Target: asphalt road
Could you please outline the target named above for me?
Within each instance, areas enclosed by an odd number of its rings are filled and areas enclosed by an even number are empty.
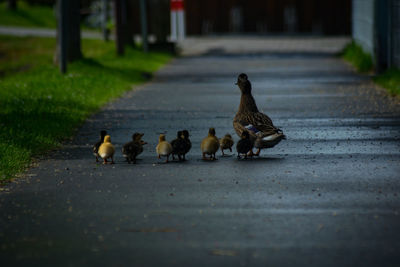
[[[4,188],[0,194],[0,259],[3,266],[400,266],[400,104],[370,81],[369,77],[356,74],[348,65],[334,55],[348,39],[286,38],[233,38],[189,39],[183,46],[185,56],[177,59],[157,73],[153,81],[127,94],[90,118],[64,148],[45,157],[22,178]],[[233,82],[241,71],[248,74],[258,106],[285,132],[287,139],[274,148],[262,151],[261,158],[238,161],[235,156],[218,157],[216,162],[201,161],[200,142],[210,127],[215,127],[218,137],[230,132],[238,140],[232,128],[232,120],[239,104],[240,94]],[[155,149],[159,133],[166,131],[170,141],[181,128],[190,130],[193,147],[184,163],[164,163],[156,158]],[[117,149],[116,164],[106,166],[96,163],[90,149],[101,129],[107,129]],[[144,139],[148,143],[136,166],[125,163],[119,149],[135,131],[145,132]]]

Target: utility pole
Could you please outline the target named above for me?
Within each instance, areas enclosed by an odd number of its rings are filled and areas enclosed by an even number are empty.
[[[140,0],[140,16],[141,24],[142,42],[143,50],[146,54],[148,51],[148,41],[147,22],[147,17],[146,0]]]

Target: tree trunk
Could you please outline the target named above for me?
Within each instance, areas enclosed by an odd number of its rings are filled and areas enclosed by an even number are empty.
[[[13,10],[13,11],[17,9],[17,1],[15,0],[7,0],[7,6],[9,10]]]
[[[80,25],[80,0],[57,0],[57,44],[55,58],[55,62],[60,65],[60,71],[65,74],[67,67],[67,62],[71,62],[81,58],[82,57],[81,48]]]
[[[114,6],[115,26],[115,32],[116,36],[115,37],[117,52],[118,55],[123,55],[124,53],[124,30],[123,25],[122,2],[124,0],[114,0]]]
[[[80,17],[80,0],[69,0],[68,3],[68,17],[67,17],[69,26],[68,39],[67,56],[69,63],[76,60],[82,58],[81,46]]]
[[[108,41],[109,40],[109,36],[108,21],[109,5],[109,1],[107,0],[102,0],[102,21],[102,27],[103,39],[104,41]]]

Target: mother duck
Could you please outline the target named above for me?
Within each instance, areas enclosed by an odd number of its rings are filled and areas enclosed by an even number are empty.
[[[258,156],[262,148],[272,148],[282,140],[286,138],[282,131],[274,126],[271,119],[266,115],[260,112],[257,107],[255,100],[251,93],[252,87],[247,75],[243,73],[239,75],[236,83],[241,91],[241,98],[239,108],[233,120],[233,126],[238,136],[242,136],[243,131],[248,131],[250,135],[250,138],[254,145],[258,150],[254,155],[251,149],[249,156],[253,155]]]

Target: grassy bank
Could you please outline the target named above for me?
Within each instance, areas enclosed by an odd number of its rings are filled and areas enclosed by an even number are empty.
[[[371,55],[363,51],[363,49],[359,45],[353,42],[346,46],[341,55],[344,59],[351,63],[358,71],[364,73],[373,71],[374,67]],[[393,96],[400,96],[400,71],[397,69],[390,69],[385,72],[374,77],[374,81],[381,86],[387,89],[389,93]]]
[[[155,71],[169,60],[170,56],[164,53],[155,53],[143,54],[140,50],[127,49],[125,57],[116,57],[114,44],[95,40],[84,40],[81,47],[86,58],[68,66],[68,75],[61,75],[57,67],[52,64],[55,44],[55,39],[36,38],[0,37],[0,181],[8,179],[28,166],[32,158],[60,145],[63,140],[73,134],[75,129],[91,114],[111,99],[119,96],[134,85],[145,81],[143,73]]]
[[[375,77],[374,76],[374,81],[378,84],[387,89],[391,95],[396,96],[394,95],[399,96],[400,94],[400,70],[398,69],[390,69],[384,73]]]
[[[364,52],[362,48],[357,43],[353,42],[348,45],[345,48],[342,53],[342,57],[349,62],[360,72],[368,72],[373,70],[373,63],[372,58],[369,54]]]
[[[54,28],[56,27],[56,21],[54,12],[52,8],[47,6],[32,6],[22,1],[17,1],[17,10],[13,11],[8,10],[5,2],[0,2],[0,25],[11,26],[35,27]]]

